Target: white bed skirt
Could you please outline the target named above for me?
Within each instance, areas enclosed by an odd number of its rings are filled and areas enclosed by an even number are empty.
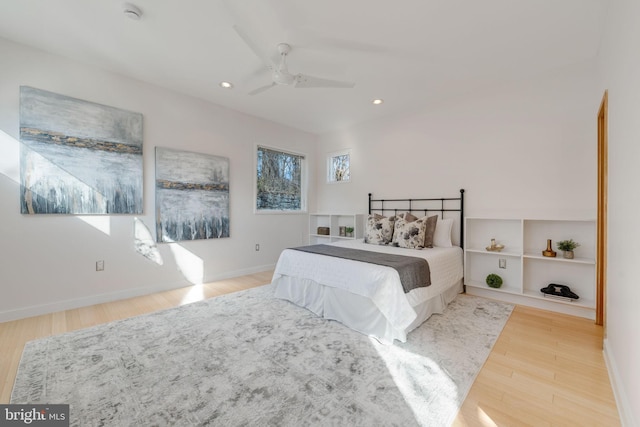
[[[322,285],[308,279],[283,275],[273,279],[275,287],[275,296],[306,308],[321,317],[338,321],[352,329],[375,338],[384,343],[390,344],[396,339],[405,343],[409,332],[419,326],[434,313],[442,313],[446,307],[463,289],[462,280],[453,283],[434,296],[412,307],[418,315],[409,326],[402,330],[394,327],[380,311],[371,299],[342,289]]]

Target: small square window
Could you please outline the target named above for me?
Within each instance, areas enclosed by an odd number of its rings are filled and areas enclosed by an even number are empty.
[[[328,155],[327,162],[327,182],[331,183],[346,182],[350,182],[350,150],[344,150],[346,151],[335,152]]]

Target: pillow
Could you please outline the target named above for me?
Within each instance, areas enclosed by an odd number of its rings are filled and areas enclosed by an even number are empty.
[[[369,215],[365,227],[364,243],[383,245],[389,244],[392,240],[394,229],[395,216],[390,217],[386,217],[377,214]]]
[[[451,232],[453,223],[453,219],[442,219],[438,220],[435,228],[435,232],[433,238],[433,242],[434,246],[439,247],[452,247],[451,236]]]
[[[434,244],[434,240],[435,232],[437,228],[438,219],[438,215],[434,215],[427,218],[425,226],[425,236],[424,247],[429,248],[433,248]]]
[[[411,222],[415,221],[419,218],[409,213],[411,212],[407,212],[401,217],[404,218],[406,221]]]
[[[429,248],[433,248],[433,237],[435,232],[436,224],[438,219],[438,215],[432,215],[434,216],[426,217],[421,218],[426,220],[425,231],[425,236],[424,247]],[[410,212],[406,212],[403,217],[407,222],[413,222],[419,219],[413,215]]]
[[[422,249],[424,246],[427,217],[419,219],[410,222],[403,218],[397,218],[394,226],[393,245],[398,247],[414,249]]]

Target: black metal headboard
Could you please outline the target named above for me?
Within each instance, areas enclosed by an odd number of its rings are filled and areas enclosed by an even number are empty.
[[[459,197],[426,198],[414,199],[372,199],[372,193],[368,193],[369,199],[369,215],[377,211],[382,215],[393,213],[394,216],[399,213],[408,212],[420,214],[427,217],[428,213],[438,212],[441,218],[445,218],[445,212],[459,212],[459,222],[460,238],[459,246],[463,249],[464,241],[464,189],[460,189]]]

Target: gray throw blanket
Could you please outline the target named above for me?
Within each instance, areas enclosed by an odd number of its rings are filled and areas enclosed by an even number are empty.
[[[353,260],[391,267],[398,271],[405,294],[418,287],[426,287],[431,285],[430,270],[428,263],[424,258],[375,252],[363,250],[322,244],[313,245],[291,248],[290,249],[323,255]]]

